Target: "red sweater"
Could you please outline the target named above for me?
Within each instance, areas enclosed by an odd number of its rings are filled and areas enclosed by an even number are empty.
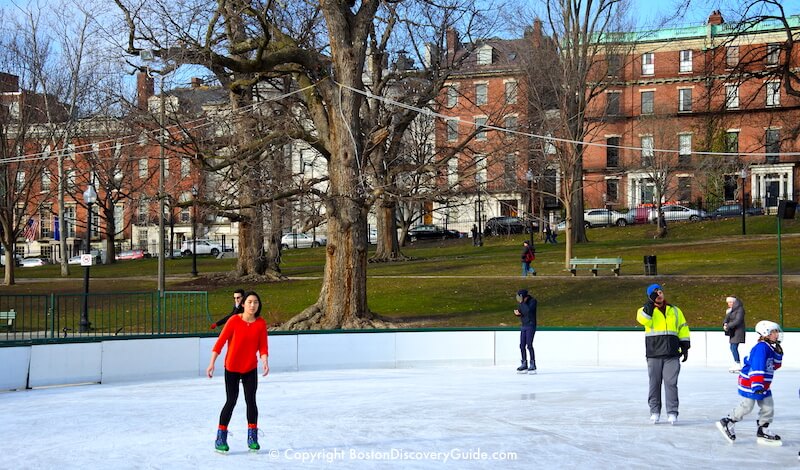
[[[245,322],[240,315],[233,315],[226,323],[212,350],[220,355],[223,346],[228,342],[228,347],[225,359],[225,369],[232,372],[245,373],[255,369],[258,365],[258,356],[267,355],[268,351],[267,324],[260,316],[252,323]]]

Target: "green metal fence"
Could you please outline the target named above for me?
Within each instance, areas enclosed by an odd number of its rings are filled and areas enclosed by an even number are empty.
[[[134,292],[34,295],[21,294],[9,295],[0,295],[0,345],[27,343],[58,342],[102,338],[124,335],[150,336],[188,335],[206,332],[211,319],[208,309],[208,292],[184,291],[166,291],[162,297],[156,292]]]

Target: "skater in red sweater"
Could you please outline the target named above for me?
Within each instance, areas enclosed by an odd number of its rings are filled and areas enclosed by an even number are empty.
[[[226,323],[218,339],[213,348],[207,374],[209,378],[213,377],[215,362],[226,342],[228,346],[224,362],[225,370],[226,402],[221,411],[215,447],[218,452],[227,452],[229,448],[227,441],[227,428],[238,398],[240,380],[243,387],[247,409],[248,433],[248,446],[253,452],[260,449],[257,438],[257,427],[258,411],[256,402],[258,355],[261,359],[264,377],[269,373],[267,324],[261,316],[261,301],[257,293],[252,291],[244,294],[243,313],[233,315]]]

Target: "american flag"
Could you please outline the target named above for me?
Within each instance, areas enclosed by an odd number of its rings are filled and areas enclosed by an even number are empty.
[[[25,227],[23,233],[24,238],[29,242],[31,242],[37,238],[37,233],[39,222],[34,218],[30,218]]]

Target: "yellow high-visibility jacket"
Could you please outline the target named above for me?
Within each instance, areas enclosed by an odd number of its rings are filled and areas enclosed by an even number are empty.
[[[663,311],[650,302],[637,311],[637,321],[645,327],[646,357],[650,358],[669,357],[679,356],[690,348],[690,331],[682,311],[674,305],[666,304]]]

